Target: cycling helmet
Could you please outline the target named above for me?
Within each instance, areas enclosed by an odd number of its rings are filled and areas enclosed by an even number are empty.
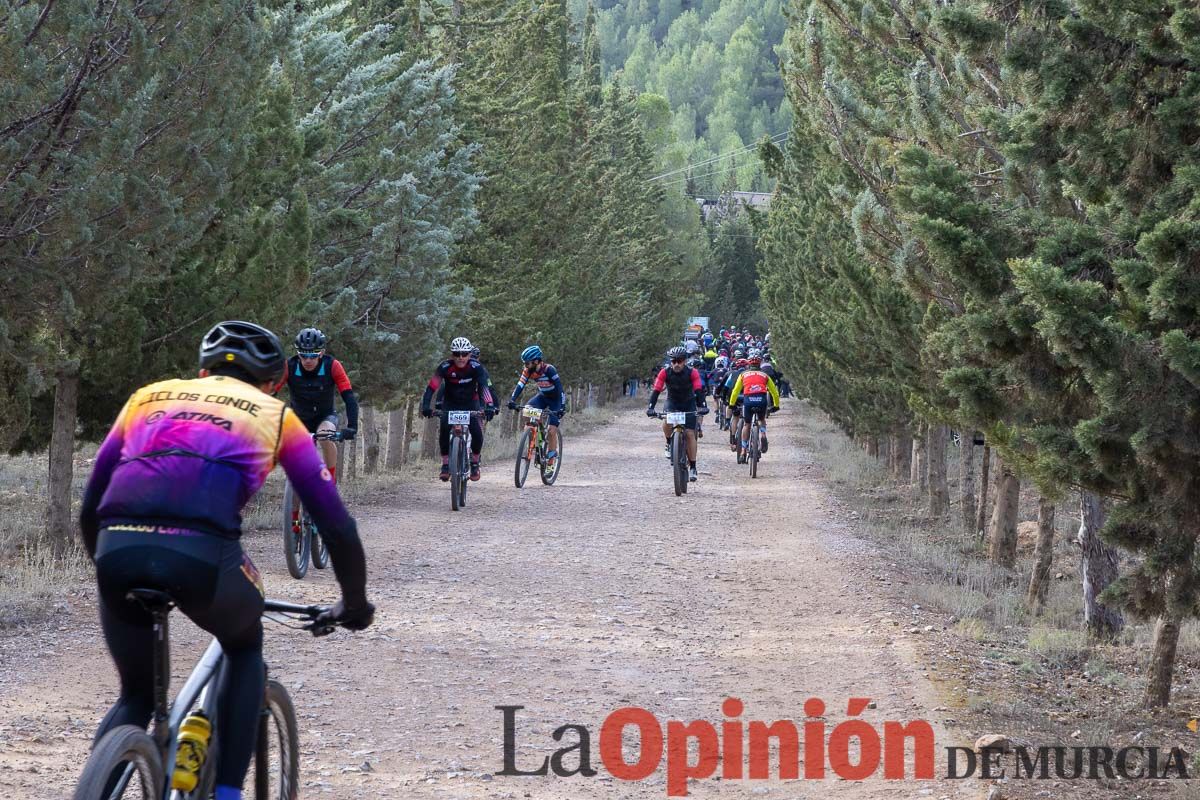
[[[714,338],[711,332],[705,332],[702,337],[702,341],[706,346],[710,346],[714,342]]]
[[[685,342],[685,349],[688,354],[696,353],[699,349],[699,344],[696,340],[690,339]]]
[[[450,344],[450,353],[470,353],[473,347],[470,341],[465,337],[455,337]]]
[[[740,347],[736,347],[733,352],[734,359],[744,359],[746,354],[744,350]]]
[[[702,359],[698,357],[692,357],[688,362],[688,366],[699,369],[703,363]]]
[[[481,355],[481,349],[477,346],[473,346],[471,349],[471,357],[478,361]]]
[[[722,369],[728,366],[728,360],[726,356],[722,355],[717,357],[714,363],[715,369]]]
[[[745,369],[748,365],[748,361],[744,358],[740,357],[735,360],[734,365],[734,369]]]
[[[666,351],[666,356],[669,361],[686,358],[688,354],[684,347],[678,346],[674,346]]]
[[[539,345],[532,345],[522,350],[520,357],[522,362],[527,362],[535,360],[541,360],[543,357],[543,352]]]
[[[210,370],[221,364],[230,364],[240,368],[256,381],[262,383],[280,380],[285,368],[286,359],[282,345],[276,335],[268,329],[250,322],[232,320],[218,323],[204,335],[199,348],[199,368]]]
[[[309,353],[322,350],[327,345],[327,337],[318,329],[311,326],[300,331],[295,338],[294,343],[297,351]]]
[[[760,356],[756,355],[752,355],[747,361],[749,367],[758,367],[762,365],[762,360]]]

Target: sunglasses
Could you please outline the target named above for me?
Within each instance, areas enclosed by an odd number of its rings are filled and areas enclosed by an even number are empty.
[[[452,352],[452,356],[455,358],[469,357],[472,354],[468,351],[469,352]]]
[[[303,359],[315,359],[320,357],[321,353],[319,352],[305,353],[307,352],[298,352],[298,356]]]
[[[676,359],[671,359],[671,363],[674,364],[679,364],[686,363],[686,358],[674,358]]]

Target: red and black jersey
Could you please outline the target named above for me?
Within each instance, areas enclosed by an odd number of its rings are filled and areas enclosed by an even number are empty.
[[[422,400],[422,411],[429,411],[434,394],[441,388],[443,392],[443,410],[479,410],[482,405],[496,406],[490,390],[490,378],[486,370],[480,362],[471,358],[464,367],[458,367],[453,360],[443,361],[437,368],[427,387]]]
[[[313,370],[304,370],[297,355],[288,360],[287,382],[292,407],[299,418],[306,422],[323,419],[335,413],[335,398],[337,394],[352,391],[352,386],[347,374],[341,363],[329,355],[323,355]]]
[[[660,370],[654,381],[650,398],[650,404],[655,405],[661,392],[665,389],[667,393],[667,411],[694,411],[698,405],[703,407],[705,394],[703,381],[697,369],[689,367],[676,372],[669,366]]]

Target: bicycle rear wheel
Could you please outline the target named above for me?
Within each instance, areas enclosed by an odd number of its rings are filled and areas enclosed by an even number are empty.
[[[276,681],[269,680],[266,685],[264,704],[259,721],[259,727],[254,762],[254,783],[256,800],[294,800],[298,797],[299,781],[299,754],[297,722],[293,704],[285,688]]]
[[[563,450],[563,435],[560,429],[557,435],[557,456],[553,468],[548,469],[543,459],[540,466],[542,482],[547,486],[553,485],[557,478],[561,467]]]
[[[308,569],[310,538],[302,520],[305,514],[289,480],[285,485],[282,507],[282,520],[284,551],[289,573],[296,579],[304,578]]]
[[[329,555],[327,546],[324,540],[320,535],[316,526],[306,511],[303,515],[306,529],[309,535],[310,543],[311,558],[313,566],[319,569],[325,569],[329,563]]]
[[[752,479],[757,477],[757,470],[760,454],[759,430],[756,422],[750,425],[751,430],[749,444],[748,458],[750,465],[750,473]]]
[[[685,434],[682,429],[675,429],[672,438],[672,467],[675,493],[678,497],[687,492],[688,480]]]
[[[526,479],[530,464],[530,453],[532,434],[528,425],[523,433],[516,451],[516,457],[514,471],[514,481],[516,488],[522,488]]]
[[[461,504],[460,499],[460,494],[463,488],[464,478],[461,465],[463,442],[459,437],[452,437],[449,458],[451,469],[451,479],[450,483],[451,497],[451,508],[455,511],[459,510]]]
[[[122,725],[106,733],[90,754],[71,800],[107,800],[111,798],[157,800],[162,796],[165,778],[158,750],[153,738],[145,731],[133,725]],[[115,788],[130,769],[131,773],[122,793],[113,795]]]

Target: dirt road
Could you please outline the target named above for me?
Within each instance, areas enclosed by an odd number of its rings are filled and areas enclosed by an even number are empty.
[[[848,697],[868,697],[876,705],[860,714],[880,731],[885,720],[930,719],[936,730],[941,775],[941,747],[958,744],[938,723],[940,699],[918,668],[909,636],[883,616],[894,601],[873,594],[879,569],[868,548],[828,512],[830,503],[786,410],[772,421],[771,447],[754,482],[712,432],[701,445],[701,480],[686,497],[675,498],[656,427],[635,409],[584,437],[568,437],[562,477],[552,489],[532,478],[524,490],[513,489],[509,462],[494,463],[471,489],[468,509],[452,515],[445,486],[431,477],[398,486],[387,503],[354,509],[369,553],[371,598],[380,608],[376,626],[359,636],[342,632],[321,640],[271,625],[267,631],[267,656],[273,675],[289,686],[300,713],[303,797],[341,798],[666,798],[666,763],[639,783],[615,779],[600,761],[600,729],[606,715],[623,706],[639,706],[666,720],[725,722],[721,702],[732,695],[745,703],[740,721],[804,720],[808,697],[825,701],[828,730],[845,719]],[[61,618],[31,634],[0,636],[0,749],[7,798],[47,800],[66,796],[85,758],[91,732],[115,692],[115,677],[92,619],[91,594],[69,598]],[[698,780],[689,785],[693,797],[865,798],[982,797],[986,788],[980,781],[845,781],[829,775],[824,781]],[[525,706],[516,715],[516,766],[528,771],[577,738],[573,731],[556,743],[551,732],[568,722],[588,727],[593,778],[497,776],[503,765],[503,716],[498,705]],[[274,597],[327,602],[336,597],[331,575],[321,573],[297,583],[288,577],[274,537],[259,533],[246,541]],[[202,648],[203,638],[182,617],[174,624],[175,666],[181,674]],[[563,760],[569,769],[579,763],[576,751]]]

